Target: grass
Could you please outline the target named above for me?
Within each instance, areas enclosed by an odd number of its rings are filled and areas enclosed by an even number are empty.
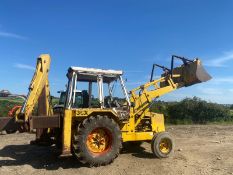
[[[0,97],[0,101],[7,101],[15,103],[23,103],[24,100],[20,98],[11,97],[3,98],[5,97]]]
[[[23,101],[24,100],[20,98],[16,98],[12,97],[6,98],[0,97],[0,117],[4,117],[8,116],[8,113],[14,106],[18,105],[22,105]]]
[[[0,117],[6,117],[8,116],[8,112],[15,106],[22,105],[24,101],[22,98],[10,97],[0,97]],[[53,98],[52,101],[52,105],[55,106],[53,105],[58,104],[59,99],[57,98]]]

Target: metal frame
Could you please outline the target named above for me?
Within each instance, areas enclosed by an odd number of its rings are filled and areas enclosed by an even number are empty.
[[[98,90],[99,100],[102,110],[104,107],[104,98],[103,83],[103,76],[101,75],[97,75],[97,80]]]
[[[77,81],[79,81],[89,82],[88,90],[89,94],[89,98],[91,98],[92,90],[92,82],[97,82],[98,88],[98,96],[101,106],[101,108],[104,108],[104,92],[103,85],[104,83],[108,83],[108,85],[114,81],[118,79],[120,83],[123,93],[129,106],[130,106],[130,100],[124,81],[122,77],[123,71],[111,70],[96,69],[92,68],[74,67],[70,67],[68,71],[67,78],[68,76],[69,82],[68,80],[67,95],[67,99],[66,106],[65,104],[66,109],[71,109],[72,102],[72,98],[74,100],[75,95],[75,91],[77,83]],[[96,78],[95,81],[94,81],[93,77],[90,81],[89,79],[85,80],[85,75],[89,78],[91,78],[87,76],[91,76]],[[109,94],[111,97],[112,93],[111,95],[110,85],[109,87]],[[79,80],[79,76],[83,76],[81,81]],[[111,79],[110,78],[111,81],[104,79],[110,77]],[[90,99],[89,101],[89,107],[90,105]]]
[[[131,105],[130,101],[126,87],[123,80],[122,76],[119,77],[121,86],[124,94],[126,98],[126,100],[129,106]]]
[[[171,67],[170,69],[164,66],[162,66],[158,64],[153,64],[151,73],[150,82],[154,81],[153,80],[154,73],[155,69],[155,67],[161,68],[166,74],[170,74],[172,79],[173,77],[174,62],[175,58],[178,59],[179,59],[184,63],[182,64],[187,65],[188,62],[194,62],[194,60],[191,60],[187,58],[175,55],[172,55],[171,62]]]
[[[155,69],[155,67],[161,68],[165,73],[169,73],[172,71],[166,67],[156,64],[153,64],[151,73],[150,82],[154,81],[153,80],[154,73]]]
[[[187,58],[179,56],[173,55],[172,54],[171,65],[171,70],[170,68],[171,77],[173,77],[174,62],[175,57],[176,58],[179,59],[184,63],[182,64],[187,65],[187,62],[194,62],[194,60],[191,60]]]

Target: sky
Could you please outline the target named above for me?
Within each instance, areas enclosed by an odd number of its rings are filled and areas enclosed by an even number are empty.
[[[152,64],[155,63],[170,67],[171,54],[174,54],[187,57],[191,59],[199,57],[206,69],[213,78],[208,82],[181,89],[161,97],[162,100],[171,101],[177,101],[187,97],[196,96],[208,101],[226,104],[233,104],[233,34],[233,1],[229,0],[220,1],[216,0],[148,0],[144,1],[134,0],[110,0],[88,1],[42,0],[38,1],[22,0],[0,0],[0,89],[8,89],[13,93],[26,94],[36,65],[36,59],[40,54],[49,53],[52,59],[49,77],[52,95],[57,96],[57,91],[65,89],[67,69],[71,66],[76,66],[123,70],[127,79],[126,85],[128,90],[132,89],[149,80]]]

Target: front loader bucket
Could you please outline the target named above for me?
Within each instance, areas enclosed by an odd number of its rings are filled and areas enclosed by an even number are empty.
[[[199,83],[205,82],[211,79],[212,78],[206,71],[203,67],[201,62],[199,59],[195,59],[195,60],[191,62],[187,62],[187,63],[182,65],[179,67],[174,68],[172,72],[172,78],[175,83],[182,84],[185,86],[190,86]],[[179,77],[175,76],[178,75],[179,75]]]

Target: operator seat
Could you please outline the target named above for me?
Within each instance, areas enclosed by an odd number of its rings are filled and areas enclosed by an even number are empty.
[[[88,108],[89,106],[89,95],[87,90],[82,90],[83,102],[83,106],[81,107],[85,108]]]

